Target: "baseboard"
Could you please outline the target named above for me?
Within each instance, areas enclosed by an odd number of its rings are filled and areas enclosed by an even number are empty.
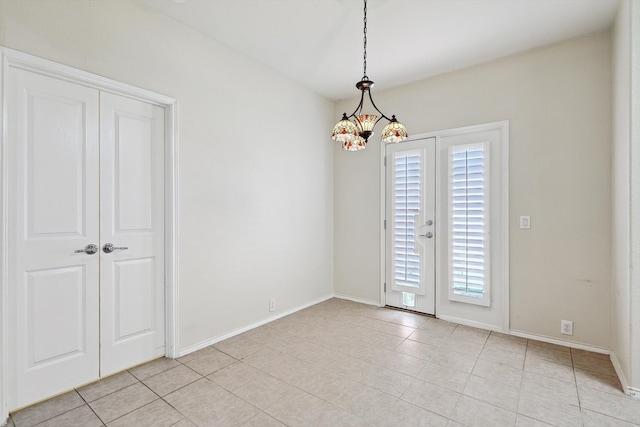
[[[215,344],[219,342],[269,323],[281,318],[330,299],[335,296],[331,294],[308,303],[301,305],[263,320],[238,329],[236,329],[226,334],[208,339],[180,350],[178,353],[177,357],[181,357],[202,349]]]
[[[498,332],[504,333],[508,333],[502,328],[493,325],[480,322],[472,321],[466,319],[458,318],[453,316],[441,315],[436,315],[437,318],[443,320],[462,325],[481,329]]]
[[[614,351],[610,351],[610,358],[623,390],[626,394],[636,399],[640,399],[640,390],[636,388],[629,386],[629,384],[617,356]]]
[[[380,307],[384,306],[378,301],[375,301],[357,298],[351,296],[340,294],[334,294],[333,296],[336,298],[351,301],[368,305],[372,305],[375,306]]]
[[[608,349],[585,344],[562,340],[541,335],[534,334],[515,330],[511,330],[509,334],[516,336],[529,339],[548,343],[556,345],[578,349],[608,355],[612,352]]]

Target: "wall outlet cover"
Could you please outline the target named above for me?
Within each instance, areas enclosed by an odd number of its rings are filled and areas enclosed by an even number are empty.
[[[573,335],[573,321],[563,320],[561,320],[561,333],[567,335]]]

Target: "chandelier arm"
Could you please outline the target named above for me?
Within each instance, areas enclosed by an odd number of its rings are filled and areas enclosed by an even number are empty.
[[[389,121],[393,120],[389,118],[375,105],[375,104],[372,97],[371,92],[369,89],[369,98],[371,103],[374,108],[381,116],[376,122],[376,123],[382,119],[383,118],[387,119]]]
[[[357,112],[362,110],[362,108],[364,100],[364,89],[361,94],[360,102],[359,103],[355,110],[347,117],[352,118],[350,117],[356,118],[356,114]]]

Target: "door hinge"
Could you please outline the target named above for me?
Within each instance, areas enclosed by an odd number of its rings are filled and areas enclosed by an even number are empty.
[[[384,292],[386,292],[386,289],[387,285],[385,281],[384,286]]]
[[[383,222],[383,226],[386,231],[386,219],[384,219]]]
[[[387,156],[385,156],[384,159],[384,165],[386,168],[387,164]]]

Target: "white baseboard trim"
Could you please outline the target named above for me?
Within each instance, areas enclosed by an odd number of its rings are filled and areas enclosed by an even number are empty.
[[[511,330],[509,334],[516,336],[533,340],[544,342],[561,346],[573,348],[602,354],[610,355],[611,351],[608,349],[603,348],[585,344],[562,340],[560,339],[548,337],[543,335],[539,335],[515,330]]]
[[[208,339],[180,350],[178,353],[177,357],[181,357],[210,346],[224,340],[256,328],[296,312],[330,299],[334,297],[333,293],[313,301],[291,309],[263,320],[232,331],[226,334]]]
[[[357,298],[351,296],[340,294],[334,294],[333,296],[336,298],[340,299],[347,300],[359,303],[380,307],[384,306],[378,301],[374,301],[365,299]]]
[[[636,399],[640,399],[640,389],[635,388],[630,386],[615,352],[611,350],[610,354],[610,358],[623,390],[626,394]]]
[[[469,320],[446,315],[436,315],[437,318],[443,320],[462,325],[481,329],[498,332],[504,333],[508,333],[504,329],[497,326],[480,322],[472,321]]]

